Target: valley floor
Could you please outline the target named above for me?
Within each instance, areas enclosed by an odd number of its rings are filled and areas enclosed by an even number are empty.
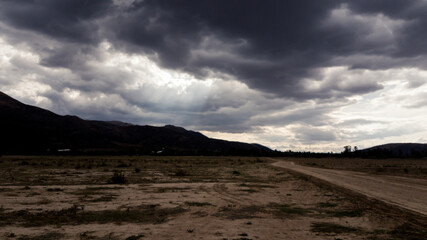
[[[272,165],[275,160],[264,158],[231,157],[36,157],[4,156],[0,159],[0,239],[213,239],[394,239],[424,239],[425,229],[413,225],[409,219],[397,216],[365,203],[329,186],[324,186],[292,172]]]

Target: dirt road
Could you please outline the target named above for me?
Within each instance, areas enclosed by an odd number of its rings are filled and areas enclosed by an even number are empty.
[[[376,176],[365,173],[349,171],[317,168],[298,165],[288,161],[278,161],[272,164],[278,167],[284,168],[320,179],[341,187],[343,187],[372,198],[410,210],[427,216],[427,180],[401,177],[391,176]]]

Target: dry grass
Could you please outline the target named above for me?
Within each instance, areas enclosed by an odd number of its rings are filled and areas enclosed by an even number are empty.
[[[311,231],[321,233],[338,233],[336,234],[345,233],[351,233],[355,232],[360,231],[360,229],[352,227],[344,226],[339,224],[326,222],[316,222],[311,224]]]
[[[333,169],[348,170],[370,173],[370,174],[391,175],[411,177],[422,178],[427,178],[427,159],[367,159],[345,158],[291,158],[287,159],[296,163],[312,167],[316,167]]]
[[[27,227],[39,227],[49,225],[54,225],[58,226],[65,225],[100,223],[118,223],[161,223],[167,221],[168,217],[183,213],[186,210],[180,207],[170,208],[160,208],[155,205],[142,205],[135,208],[123,210],[84,211],[84,206],[75,205],[71,207],[57,211],[45,211],[37,213],[30,212],[25,210],[8,212],[2,214],[0,221],[0,226],[3,225],[17,224]]]
[[[120,156],[114,157],[92,156],[66,157],[38,156],[34,157],[18,156],[2,156],[0,165],[0,238],[11,236],[16,239],[171,239],[178,235],[180,239],[284,239],[288,238],[301,239],[322,238],[327,239],[332,233],[336,238],[373,239],[416,239],[424,233],[418,229],[404,228],[404,220],[396,221],[395,217],[373,212],[370,208],[361,206],[337,192],[317,186],[308,181],[271,166],[269,159],[245,157],[196,157]],[[305,164],[315,162],[319,165],[335,164],[334,160],[321,162],[317,159],[305,159]],[[366,166],[366,162],[348,165],[349,169]],[[349,222],[344,225],[336,225],[342,221]],[[410,175],[413,167],[408,167]]]

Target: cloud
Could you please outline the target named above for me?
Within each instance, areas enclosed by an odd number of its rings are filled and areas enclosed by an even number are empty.
[[[377,120],[373,120],[360,118],[355,118],[357,119],[347,119],[337,124],[337,125],[345,127],[354,127],[365,126],[375,124],[383,124],[387,122]]]
[[[320,142],[328,141],[329,142],[338,140],[338,135],[333,128],[321,128],[306,126],[300,126],[298,127],[297,127],[292,130],[295,135],[295,138],[299,141],[303,142],[305,144],[314,144]]]
[[[0,0],[0,88],[20,100],[46,108],[62,114],[75,114],[89,119],[120,120],[141,124],[174,124],[215,134],[253,141],[258,140],[276,146],[301,146],[305,144],[317,144],[318,149],[328,149],[327,142],[360,141],[366,134],[366,139],[372,139],[391,122],[402,120],[398,113],[407,116],[401,126],[411,119],[416,122],[424,117],[427,63],[426,47],[427,3],[421,0],[399,1],[337,1],[241,1],[229,0],[195,1],[119,0],[109,1],[99,0],[87,1],[83,0],[45,1]],[[405,135],[404,131],[398,131],[392,136]]]
[[[400,136],[407,134],[415,133],[415,132],[419,131],[419,126],[413,125],[408,125],[398,126],[391,124],[390,123],[388,127],[380,126],[382,127],[378,128],[373,130],[365,130],[357,131],[349,133],[347,134],[350,134],[349,139],[353,140],[354,141],[362,140],[377,139],[383,139],[391,137]]]
[[[265,114],[256,116],[251,119],[251,123],[254,125],[284,126],[297,123],[309,123],[313,125],[324,125],[330,123],[330,118],[326,115],[332,111],[335,107],[318,105],[312,106],[304,106],[298,104],[298,109],[288,110],[284,109],[284,110],[270,114]]]
[[[2,0],[1,20],[20,29],[25,29],[42,33],[57,39],[68,41],[85,43],[92,42],[96,42],[98,38],[97,33],[98,27],[94,21],[108,13],[111,8],[111,1],[97,0],[86,1],[84,0],[65,0],[60,2],[53,0],[49,0],[42,3],[35,1],[30,1],[20,0],[14,1]]]
[[[325,3],[287,2],[246,2],[243,6],[236,2],[211,1],[203,3],[182,4],[178,1],[146,1],[128,2],[92,1],[66,1],[63,5],[51,0],[45,4],[6,2],[2,11],[6,23],[15,27],[41,33],[60,41],[59,45],[43,50],[41,62],[45,66],[69,68],[75,72],[79,71],[84,79],[94,78],[91,74],[83,71],[91,59],[102,57],[96,49],[97,44],[107,39],[119,51],[136,52],[147,55],[162,67],[186,72],[201,78],[207,77],[207,73],[227,75],[244,83],[251,88],[278,95],[279,97],[303,99],[336,97],[335,93],[324,94],[321,89],[308,91],[300,81],[305,78],[319,79],[317,68],[328,67],[328,61],[337,56],[346,56],[355,52],[364,52],[362,48],[377,48],[386,44],[377,40],[384,39],[391,30],[399,32],[405,21],[391,19],[384,15],[369,16],[352,11],[338,1],[329,1]],[[362,89],[345,87],[334,89],[339,93],[355,94],[378,90],[376,83],[372,83]],[[355,37],[362,33],[368,40]],[[56,19],[54,25],[50,19]],[[372,25],[374,19],[376,24]]]
[[[427,107],[427,92],[422,92],[414,95],[411,100],[413,101],[406,101],[408,102],[405,106],[405,107],[410,108],[423,108]]]

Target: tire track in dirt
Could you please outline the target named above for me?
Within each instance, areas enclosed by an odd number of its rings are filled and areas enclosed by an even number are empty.
[[[212,188],[216,194],[214,196],[218,197],[227,202],[232,203],[238,205],[248,205],[257,204],[254,200],[246,198],[241,195],[234,194],[230,192],[226,184],[222,183],[216,183]]]

